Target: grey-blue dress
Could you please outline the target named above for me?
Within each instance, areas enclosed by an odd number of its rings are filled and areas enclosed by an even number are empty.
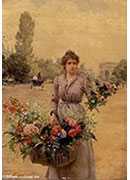
[[[83,94],[88,94],[89,92],[89,84],[87,80],[85,75],[82,73],[78,73],[75,79],[74,79],[68,84],[65,74],[56,77],[54,81],[54,91],[52,101],[53,110],[58,114],[60,121],[65,117],[69,115],[71,115],[71,117],[73,117],[78,120],[80,119],[85,120],[85,110],[81,104]],[[94,154],[93,150],[92,143],[91,141],[83,141],[80,146],[78,151],[77,160],[72,164],[63,168],[57,168],[57,169],[51,166],[49,166],[47,174],[47,179],[52,180],[67,180],[94,180],[96,179],[95,174],[95,165]]]

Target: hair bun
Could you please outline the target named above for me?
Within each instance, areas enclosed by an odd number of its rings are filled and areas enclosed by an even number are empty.
[[[75,52],[71,50],[67,50],[64,55],[61,59],[61,64],[64,65],[66,64],[67,60],[72,59],[77,61],[78,64],[79,62],[79,57]]]

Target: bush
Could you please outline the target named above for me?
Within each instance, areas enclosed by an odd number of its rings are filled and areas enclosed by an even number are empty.
[[[62,69],[61,65],[57,62],[53,62],[52,60],[45,60],[41,59],[38,63],[39,68],[41,73],[42,73],[42,77],[45,79],[48,79],[52,80],[56,77],[55,76],[60,74],[62,70]]]
[[[112,77],[113,75],[117,80],[125,82],[127,81],[127,61],[124,59],[122,59],[119,63],[114,69],[112,73]]]

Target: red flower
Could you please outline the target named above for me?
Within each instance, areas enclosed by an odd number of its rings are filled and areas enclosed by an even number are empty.
[[[64,120],[67,122],[70,127],[75,127],[77,124],[76,120],[74,120],[74,119],[70,117],[66,117]]]
[[[16,128],[16,133],[19,134],[24,131],[23,130],[23,129],[19,124]]]
[[[61,131],[61,127],[59,125],[55,125],[52,129],[51,131],[51,135],[56,136],[57,136],[60,131]]]
[[[76,125],[75,128],[70,129],[68,133],[68,136],[73,137],[74,137],[81,132],[81,128],[80,125]]]
[[[24,143],[28,144],[26,145],[31,145],[32,144],[32,140],[31,137],[27,137],[24,139]]]
[[[68,136],[72,137],[72,138],[76,136],[77,134],[76,129],[70,129],[68,133]]]
[[[8,104],[4,103],[6,104],[3,104],[3,108],[6,109],[8,108]]]
[[[3,109],[5,112],[9,112],[9,109],[8,109],[10,105],[9,106],[9,102],[5,102],[3,105]]]
[[[9,106],[8,109],[11,113],[15,113],[17,110],[15,106]]]
[[[80,125],[77,125],[75,128],[75,129],[78,135],[81,131],[81,129]]]

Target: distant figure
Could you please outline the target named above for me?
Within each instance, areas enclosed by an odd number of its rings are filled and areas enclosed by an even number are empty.
[[[40,71],[37,75],[33,76],[31,88],[34,86],[41,86],[44,81],[43,80],[41,76],[41,75]]]
[[[39,78],[35,75],[34,77],[33,75],[33,81],[37,81],[38,79]]]
[[[37,77],[39,81],[42,80],[41,74],[40,71],[37,75]]]
[[[37,81],[38,79],[36,75],[34,77],[33,75],[32,83],[34,87],[37,83]]]

